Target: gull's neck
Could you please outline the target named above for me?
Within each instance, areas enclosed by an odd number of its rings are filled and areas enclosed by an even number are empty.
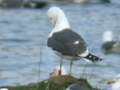
[[[58,20],[57,20],[55,25],[52,31],[49,36],[50,37],[54,34],[52,33],[63,31],[65,29],[71,28],[70,27],[69,23],[66,17],[65,16],[63,17],[58,18]]]

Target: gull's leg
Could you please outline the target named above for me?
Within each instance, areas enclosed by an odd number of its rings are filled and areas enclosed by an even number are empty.
[[[60,69],[58,73],[60,74],[58,75],[62,75],[62,68],[63,62],[63,58],[64,57],[60,56]]]
[[[72,70],[73,60],[70,60],[70,68],[69,75],[73,74],[72,73]]]

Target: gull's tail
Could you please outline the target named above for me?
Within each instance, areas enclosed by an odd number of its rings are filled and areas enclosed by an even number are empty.
[[[103,61],[102,60],[102,58],[101,58],[90,53],[85,57],[84,58],[88,59],[93,62]]]

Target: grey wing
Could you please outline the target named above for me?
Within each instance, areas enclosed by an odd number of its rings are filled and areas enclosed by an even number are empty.
[[[66,31],[54,34],[53,37],[54,38],[51,38],[48,42],[48,46],[52,47],[53,49],[59,52],[60,52],[65,55],[72,56],[77,56],[82,53],[86,50],[86,44],[84,40],[83,40],[81,36],[76,33],[75,32],[66,30]],[[75,44],[76,41],[79,41],[79,43]],[[53,42],[55,43],[50,43]]]
[[[64,47],[61,42],[60,42],[56,40],[51,38],[47,40],[49,41],[47,42],[48,46],[52,48],[54,50],[58,51],[59,52],[63,52],[64,54],[65,49],[64,51]]]

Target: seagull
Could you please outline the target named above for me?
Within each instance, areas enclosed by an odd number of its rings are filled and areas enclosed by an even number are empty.
[[[112,31],[105,31],[103,34],[103,42],[102,49],[106,55],[107,54],[113,53],[116,54],[120,54],[120,41],[116,40],[113,40],[113,36]]]
[[[60,68],[62,67],[63,59],[64,58],[69,58],[70,62],[71,61],[70,68],[70,72],[71,74],[72,65],[72,61],[74,61],[74,60],[82,58],[87,59],[90,61],[95,62],[103,60],[97,56],[94,55],[90,52],[89,51],[85,41],[84,40],[78,33],[74,32],[70,26],[70,25],[63,11],[63,10],[58,7],[54,7],[56,6],[49,8],[47,15],[48,13],[48,16],[49,20],[52,25],[53,28],[48,37],[48,39],[47,43],[48,47],[52,48],[59,57],[60,55]]]

